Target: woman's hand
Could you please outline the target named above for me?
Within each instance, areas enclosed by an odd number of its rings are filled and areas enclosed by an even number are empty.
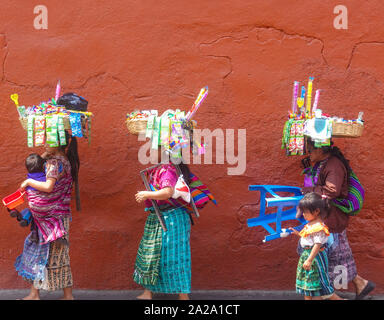
[[[147,198],[148,200],[148,192],[146,191],[138,191],[135,196],[136,201],[139,203],[140,203],[146,200]]]
[[[312,260],[307,259],[303,264],[303,268],[308,271],[311,269],[312,261]]]
[[[25,190],[28,185],[29,187],[29,179],[27,179],[23,181],[20,186],[20,190],[24,191]]]

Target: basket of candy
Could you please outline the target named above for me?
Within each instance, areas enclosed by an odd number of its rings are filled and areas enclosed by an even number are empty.
[[[127,116],[126,123],[128,130],[131,134],[138,135],[141,133],[145,133],[146,131],[148,119],[152,112],[147,110],[141,111],[136,110],[126,115]]]
[[[84,98],[73,93],[67,93],[59,97],[60,91],[60,85],[58,84],[55,97],[48,101],[42,102],[38,105],[26,106],[20,106],[18,100],[18,94],[12,94],[11,97],[15,104],[19,115],[19,120],[23,129],[27,131],[27,139],[29,147],[37,147],[47,144],[52,147],[56,147],[67,144],[65,131],[70,130],[72,136],[90,138],[92,112],[86,112],[88,103]]]

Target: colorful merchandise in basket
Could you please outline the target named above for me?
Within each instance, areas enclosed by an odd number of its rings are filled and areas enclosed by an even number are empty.
[[[126,124],[129,132],[133,134],[137,135],[141,133],[145,133],[146,131],[148,118],[152,115],[153,115],[157,116],[158,112],[157,110],[135,110],[127,115]]]
[[[37,147],[46,144],[52,147],[56,147],[60,145],[66,145],[65,130],[70,130],[73,137],[86,137],[90,143],[91,125],[91,121],[92,113],[86,111],[88,102],[83,98],[73,93],[66,93],[60,97],[60,81],[56,88],[56,96],[49,101],[42,102],[38,105],[29,106],[27,107],[19,105],[18,94],[12,94],[11,98],[14,102],[17,108],[20,122],[25,130],[27,130],[27,135],[28,147]]]
[[[193,129],[196,128],[197,124],[192,118],[198,109],[208,93],[208,86],[201,89],[199,94],[193,105],[186,115],[184,111],[168,109],[160,115],[159,115],[157,110],[137,110],[127,114],[127,127],[130,133],[135,134],[145,134],[145,137],[151,139],[151,149],[158,149],[159,145],[165,148],[169,152],[172,157],[179,158],[181,157],[181,149],[193,144],[192,151],[199,154],[203,154],[206,151],[204,145],[193,139]]]
[[[346,120],[336,117],[331,117],[321,111],[318,107],[319,98],[321,89],[316,90],[313,106],[312,103],[312,87],[314,78],[310,77],[308,82],[307,91],[304,85],[301,88],[301,93],[299,98],[299,82],[294,80],[292,104],[292,108],[289,112],[289,117],[284,126],[282,142],[282,149],[285,149],[287,155],[301,155],[306,154],[305,149],[304,137],[308,136],[315,141],[315,147],[330,146],[332,137],[358,137],[362,135],[363,128],[362,111],[356,120]]]

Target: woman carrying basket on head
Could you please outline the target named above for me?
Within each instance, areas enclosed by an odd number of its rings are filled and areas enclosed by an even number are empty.
[[[158,162],[161,164],[148,171],[148,180],[151,190],[140,191],[136,193],[135,198],[138,203],[145,202],[146,211],[150,211],[145,224],[144,231],[137,253],[133,277],[134,281],[144,287],[144,292],[136,298],[140,299],[152,299],[152,293],[178,294],[179,300],[187,300],[191,291],[191,252],[190,248],[191,216],[191,205],[183,200],[173,198],[176,186],[179,180],[177,167],[172,162],[161,162],[161,156],[167,156],[167,148],[158,148]],[[190,171],[188,166],[181,161],[179,168],[185,181],[193,194],[199,192],[199,199],[205,198],[202,203],[196,203],[197,207],[201,208],[210,200],[217,203],[206,187]],[[154,202],[159,206],[166,231],[163,229],[159,217],[155,214]]]
[[[310,137],[306,137],[306,144],[312,166],[309,172],[309,178],[301,191],[305,194],[311,192],[315,192],[332,200],[347,198],[349,185],[349,179],[352,172],[348,161],[337,147],[333,146],[333,142],[328,146],[323,146],[317,147],[315,143]],[[358,275],[356,266],[348,240],[346,230],[348,226],[349,219],[349,215],[336,206],[331,204],[329,215],[324,220],[332,235],[328,250],[329,269],[328,272],[332,285],[340,273],[338,268],[341,266],[347,271],[347,282],[353,282],[356,292],[356,299],[362,299],[375,288],[375,283],[365,279]]]
[[[65,130],[66,144],[55,147],[45,144],[45,152],[41,155],[46,161],[46,181],[27,179],[21,183],[21,190],[31,186],[45,195],[41,200],[39,216],[41,220],[43,214],[60,219],[65,232],[64,236],[56,240],[45,243],[39,230],[39,242],[35,243],[27,236],[22,254],[16,260],[15,267],[19,274],[31,284],[30,292],[23,300],[40,300],[40,289],[51,291],[63,289],[63,300],[73,300],[72,289],[73,283],[69,252],[69,226],[72,218],[71,211],[71,198],[73,183],[75,184],[77,210],[80,210],[80,201],[78,191],[78,175],[80,163],[78,153],[77,140],[72,130],[72,135]],[[78,107],[86,108],[88,103],[85,99],[69,92],[58,99],[57,104],[63,105],[69,110]],[[31,209],[33,217],[35,212]]]

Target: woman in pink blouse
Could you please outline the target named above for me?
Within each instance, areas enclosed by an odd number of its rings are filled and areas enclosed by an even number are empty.
[[[56,290],[63,289],[64,295],[63,299],[73,300],[72,289],[73,282],[70,264],[69,249],[69,224],[71,220],[71,210],[70,206],[73,181],[77,184],[79,165],[79,160],[77,150],[77,142],[75,137],[72,137],[66,132],[67,141],[71,141],[66,146],[54,147],[45,146],[45,151],[42,157],[46,159],[46,182],[29,179],[22,182],[21,189],[24,189],[29,186],[45,193],[44,202],[48,204],[50,213],[61,219],[66,235],[58,240],[49,242],[46,248],[44,244],[38,243],[36,247],[29,241],[29,235],[25,241],[23,253],[17,258],[15,266],[20,275],[32,284],[30,294],[23,299],[30,300],[36,300],[40,299],[39,290],[42,289],[51,291]],[[46,264],[38,267],[44,268],[44,278],[36,278],[34,272],[36,266],[31,265],[33,260],[37,264],[44,260]]]

